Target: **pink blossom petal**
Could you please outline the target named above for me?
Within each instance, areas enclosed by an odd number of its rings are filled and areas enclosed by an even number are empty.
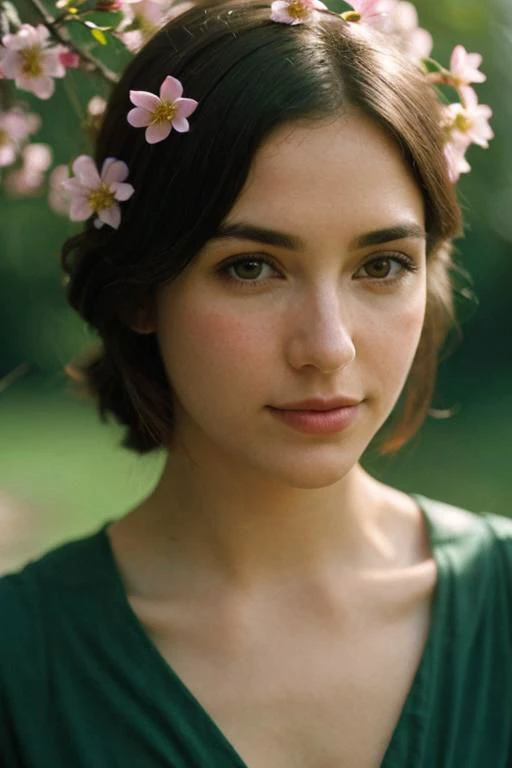
[[[16,153],[13,144],[6,144],[0,147],[0,167],[5,167],[11,164],[15,161],[16,157]]]
[[[84,195],[90,190],[82,184],[77,178],[73,177],[71,178],[67,178],[62,181],[62,187],[68,192],[72,194],[79,194]]]
[[[128,112],[127,116],[127,120],[129,124],[136,128],[147,127],[151,122],[151,113],[145,109],[139,107],[135,107]]]
[[[431,34],[427,30],[418,27],[414,30],[411,33],[409,44],[409,57],[414,61],[420,61],[429,57],[432,51],[433,45],[433,39]]]
[[[469,89],[466,95],[465,104],[464,106],[469,110],[475,110],[478,105],[478,97],[474,89]]]
[[[121,222],[121,211],[119,205],[115,203],[111,207],[102,209],[98,212],[98,216],[101,221],[117,230]]]
[[[449,141],[449,143],[445,145],[444,152],[448,168],[448,174],[451,182],[455,183],[459,180],[461,173],[467,173],[472,169],[465,157],[465,149]]]
[[[166,76],[160,87],[160,98],[171,103],[182,96],[183,90],[183,86],[179,80],[171,76]]]
[[[463,45],[457,45],[453,50],[451,55],[450,62],[450,70],[453,72],[459,72],[463,68],[465,61],[466,55],[466,51]]]
[[[134,188],[131,184],[118,182],[113,182],[110,186],[110,188],[113,193],[116,200],[123,202],[127,200],[132,196],[134,192]]]
[[[90,189],[94,189],[100,186],[101,182],[99,174],[93,159],[87,155],[80,155],[73,161],[72,168],[73,172],[78,178],[83,185]]]
[[[39,24],[36,28],[36,32],[39,42],[44,45],[48,39],[50,34],[49,29],[45,25]]]
[[[66,73],[66,69],[60,59],[57,51],[50,51],[45,54],[43,64],[44,70],[46,75],[55,78],[60,78],[64,77]]]
[[[150,144],[155,144],[167,138],[171,131],[172,127],[169,122],[162,122],[157,124],[149,126],[146,130],[145,135],[146,141]]]
[[[458,86],[457,90],[465,107],[466,107],[470,104],[475,104],[479,101],[476,93],[473,88],[469,85],[462,85]]]
[[[47,100],[53,95],[55,88],[55,84],[52,78],[47,76],[41,76],[37,78],[30,78],[31,82],[31,87],[29,88],[25,86],[25,88],[35,94],[39,98],[43,100]]]
[[[156,95],[146,91],[130,90],[130,100],[135,106],[144,108],[150,112],[153,112],[157,108],[160,103],[160,99]]]
[[[179,133],[185,133],[189,131],[190,127],[187,119],[185,118],[176,117],[172,122],[172,127]]]
[[[123,182],[129,176],[129,170],[127,165],[125,162],[112,158],[106,158],[103,164],[101,174],[101,180],[108,186],[115,182]]]
[[[91,207],[86,197],[79,196],[81,197],[75,197],[71,200],[69,214],[70,221],[83,221],[89,218],[93,212]]]
[[[176,101],[175,105],[176,109],[176,114],[177,118],[184,118],[188,117],[197,109],[198,103],[196,100],[188,98],[181,98]]]

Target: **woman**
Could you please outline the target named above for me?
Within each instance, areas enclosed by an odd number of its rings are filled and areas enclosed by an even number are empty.
[[[112,96],[97,144],[96,166],[85,156],[74,163],[72,215],[89,223],[63,250],[70,302],[99,334],[104,347],[82,370],[104,416],[111,412],[127,429],[126,446],[140,453],[163,447],[168,457],[158,485],[140,505],[93,535],[66,545],[0,582],[4,630],[1,643],[2,765],[10,766],[225,766],[257,768],[507,767],[512,759],[511,604],[512,524],[502,517],[477,515],[385,486],[368,475],[358,462],[367,446],[384,425],[404,390],[401,414],[383,448],[394,451],[417,430],[429,406],[438,352],[451,322],[450,246],[460,229],[460,214],[446,165],[437,99],[421,73],[372,32],[319,8],[305,24],[283,24],[271,18],[269,6],[218,3],[199,7],[170,22],[133,60]]]

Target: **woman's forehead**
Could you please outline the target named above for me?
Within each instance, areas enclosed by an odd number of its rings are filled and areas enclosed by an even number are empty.
[[[345,221],[356,229],[387,227],[392,220],[407,220],[422,225],[424,220],[424,202],[417,184],[398,146],[385,131],[364,115],[350,113],[339,118],[315,123],[283,126],[264,144],[254,158],[246,184],[226,219],[228,223],[241,219],[280,229],[318,229]]]

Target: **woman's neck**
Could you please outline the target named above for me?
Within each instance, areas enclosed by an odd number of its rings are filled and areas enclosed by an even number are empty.
[[[335,570],[339,573],[400,567],[411,561],[408,553],[419,531],[419,515],[415,504],[409,497],[373,479],[357,464],[339,481],[326,487],[311,489],[292,488],[256,478],[229,468],[200,468],[182,456],[170,455],[155,490],[119,524],[134,551],[150,582],[158,584],[163,596],[167,585],[181,582],[213,585],[242,591],[270,586],[278,580],[318,580]]]

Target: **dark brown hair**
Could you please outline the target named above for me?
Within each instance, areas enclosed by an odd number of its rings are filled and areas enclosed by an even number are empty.
[[[240,194],[256,151],[277,127],[295,121],[324,119],[356,107],[394,137],[414,175],[424,198],[428,244],[428,293],[426,321],[404,394],[402,415],[382,450],[394,451],[415,433],[428,412],[434,387],[439,351],[453,319],[450,242],[460,229],[460,212],[444,159],[437,98],[419,70],[373,32],[345,21],[332,12],[318,12],[308,24],[292,26],[271,22],[269,4],[220,2],[197,5],[162,28],[132,61],[112,93],[97,141],[96,158],[99,166],[109,155],[125,161],[130,169],[129,180],[137,191],[123,206],[121,228],[96,230],[89,220],[84,232],[65,242],[62,259],[68,279],[68,301],[98,334],[102,348],[73,369],[97,400],[101,417],[111,414],[128,429],[123,445],[141,453],[167,444],[173,432],[172,396],[155,335],[142,335],[131,329],[137,308],[147,303],[158,287],[178,275],[212,236]],[[176,133],[153,147],[145,142],[144,131],[133,129],[126,121],[130,89],[157,92],[167,73],[182,80],[186,95],[199,101],[186,141]]]

